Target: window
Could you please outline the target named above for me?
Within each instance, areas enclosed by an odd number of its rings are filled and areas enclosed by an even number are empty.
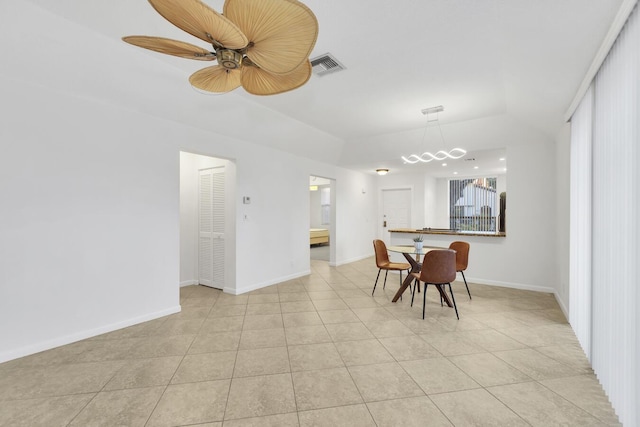
[[[449,180],[449,228],[454,230],[467,231],[496,232],[496,216],[498,199],[497,194],[497,177],[487,177],[485,178],[463,179]]]

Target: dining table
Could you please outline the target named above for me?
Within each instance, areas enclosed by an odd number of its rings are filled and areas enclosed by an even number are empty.
[[[411,270],[394,296],[391,302],[395,302],[399,299],[406,289],[410,287],[412,281],[415,279],[412,273],[420,273],[422,265],[420,257],[433,250],[445,250],[450,248],[442,247],[423,246],[422,248],[418,249],[413,245],[393,245],[387,246],[387,250],[391,252],[402,253],[411,266]],[[441,297],[450,308],[452,304],[442,285],[435,285]],[[424,290],[426,292],[426,285]]]

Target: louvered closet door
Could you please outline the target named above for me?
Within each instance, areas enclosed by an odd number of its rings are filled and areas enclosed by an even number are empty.
[[[224,272],[225,256],[224,247],[225,211],[225,174],[224,167],[200,171],[199,182],[199,284],[224,289]]]

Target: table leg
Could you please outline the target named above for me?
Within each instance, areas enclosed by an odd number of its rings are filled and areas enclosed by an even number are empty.
[[[403,253],[404,256],[407,260],[411,266],[411,270],[407,275],[402,284],[402,285],[393,297],[392,302],[396,302],[404,292],[411,284],[414,279],[411,275],[411,273],[420,272],[421,264],[417,261],[412,258],[409,254]],[[419,256],[416,256],[417,260],[419,260]]]
[[[445,302],[449,307],[452,307],[453,306],[449,297],[446,293],[446,290],[444,289],[444,285],[435,285],[436,288],[439,292],[441,296]]]
[[[411,266],[411,270],[394,296],[391,302],[396,302],[404,292],[411,284],[414,279],[411,273],[419,273],[421,270],[421,265],[419,262],[419,255],[416,255],[416,259],[412,258],[410,254],[404,253],[403,254]],[[436,285],[436,288],[439,292],[441,296],[448,306],[452,307],[451,301],[444,290],[442,285]],[[426,287],[423,291],[426,291]]]

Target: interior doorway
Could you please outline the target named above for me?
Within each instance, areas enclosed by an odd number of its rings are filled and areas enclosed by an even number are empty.
[[[335,217],[335,180],[325,178],[316,176],[310,176],[309,182],[310,224],[309,236],[310,254],[310,260],[323,261],[335,264],[335,247],[334,243],[335,235],[334,229]]]
[[[180,151],[180,286],[198,284],[231,291],[235,288],[235,207],[233,202],[235,191],[235,163],[229,160]]]

